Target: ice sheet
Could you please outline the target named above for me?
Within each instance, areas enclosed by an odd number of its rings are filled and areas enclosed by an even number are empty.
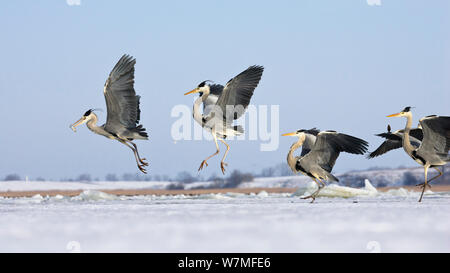
[[[450,193],[429,193],[421,204],[417,203],[418,193],[398,194],[384,193],[344,198],[317,198],[315,203],[285,194],[215,194],[195,196],[138,196],[134,197],[112,196],[89,190],[76,197],[50,197],[35,196],[31,198],[0,198],[0,252],[19,252],[23,251],[40,252],[67,252],[71,251],[92,252],[120,252],[124,251],[141,252],[351,252],[366,252],[377,250],[384,252],[413,251],[426,252],[450,252]]]

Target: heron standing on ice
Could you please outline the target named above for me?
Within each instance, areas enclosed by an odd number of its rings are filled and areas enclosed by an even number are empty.
[[[128,55],[123,55],[111,72],[104,86],[103,92],[105,97],[107,108],[107,115],[106,124],[99,126],[96,125],[98,119],[92,108],[86,111],[82,117],[70,127],[76,133],[76,127],[85,123],[90,130],[97,134],[116,140],[130,148],[133,152],[140,172],[146,173],[145,166],[149,166],[145,158],[140,157],[136,144],[132,142],[135,139],[147,140],[148,136],[144,127],[139,125],[140,115],[139,103],[140,97],[136,95],[134,88],[134,66],[137,61]]]
[[[387,116],[388,117],[405,117],[407,121],[402,138],[402,145],[405,151],[411,158],[424,167],[424,171],[425,179],[424,183],[417,185],[422,187],[422,192],[418,202],[421,202],[425,189],[431,181],[441,176],[444,173],[437,167],[443,166],[448,162],[450,162],[450,157],[448,153],[450,148],[450,117],[446,116],[439,116],[433,115],[427,116],[419,120],[423,133],[423,138],[419,148],[411,144],[411,136],[412,118],[411,107],[406,107],[401,112]],[[430,167],[435,169],[440,174],[427,181],[427,174]]]
[[[200,94],[199,98],[194,102],[193,111],[193,116],[195,121],[212,134],[216,147],[216,152],[202,161],[198,170],[200,171],[204,166],[208,166],[207,161],[220,152],[219,146],[217,140],[221,141],[227,148],[220,165],[223,175],[225,172],[225,166],[227,165],[224,161],[230,148],[224,139],[229,136],[234,136],[241,135],[244,131],[242,126],[233,125],[233,121],[239,118],[244,114],[252,96],[254,91],[258,84],[262,76],[264,68],[261,66],[251,66],[233,78],[229,80],[225,86],[217,84],[210,84],[210,81],[202,81],[196,88],[189,92],[185,93],[185,95],[196,93]],[[203,113],[200,112],[200,106],[203,102]]]
[[[321,180],[336,181],[340,181],[331,172],[340,153],[345,152],[355,154],[363,154],[367,151],[368,143],[361,139],[334,131],[320,131],[314,128],[308,130],[300,129],[295,132],[283,134],[282,136],[293,136],[298,137],[298,141],[292,145],[287,156],[287,160],[288,164],[294,173],[299,172],[313,179],[319,188],[311,195],[303,198],[304,199],[311,198],[313,203],[321,188],[325,187],[325,183]],[[302,145],[302,151],[300,156],[294,156],[294,152]]]

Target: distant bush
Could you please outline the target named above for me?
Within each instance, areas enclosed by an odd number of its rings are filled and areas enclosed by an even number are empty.
[[[423,182],[416,178],[416,177],[412,172],[406,171],[408,172],[404,172],[402,181],[403,183],[403,185],[416,185],[420,183],[422,183]]]
[[[225,188],[235,188],[244,182],[250,182],[254,180],[254,178],[252,174],[250,173],[241,173],[240,171],[236,170],[234,170],[226,180],[222,187]]]
[[[267,177],[284,176],[288,176],[293,175],[291,170],[287,164],[286,162],[283,162],[278,164],[273,167],[267,167],[261,170],[261,173],[257,176],[263,177]]]
[[[4,179],[4,181],[20,181],[21,179],[21,177],[17,174],[11,174],[7,175]]]
[[[118,179],[116,175],[114,174],[107,174],[105,177],[105,181],[118,181]]]
[[[183,183],[171,183],[165,188],[168,190],[184,190],[184,186]]]
[[[92,180],[90,175],[88,174],[82,174],[78,176],[77,181],[82,182],[91,182]]]
[[[184,171],[179,173],[178,173],[175,179],[176,181],[184,183],[191,183],[196,181],[196,178],[192,176],[189,172]]]

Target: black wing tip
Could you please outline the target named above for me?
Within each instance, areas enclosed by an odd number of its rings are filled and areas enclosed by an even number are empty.
[[[134,68],[134,66],[136,63],[136,58],[135,58],[132,56],[128,54],[125,54],[119,59],[118,64],[124,65],[127,64],[131,64]]]
[[[254,65],[250,66],[247,70],[257,70],[264,71],[264,66],[260,65]]]

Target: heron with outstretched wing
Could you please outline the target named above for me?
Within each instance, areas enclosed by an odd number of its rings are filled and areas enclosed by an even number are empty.
[[[233,78],[224,86],[217,84],[211,84],[210,81],[202,81],[196,88],[184,95],[199,93],[199,98],[195,100],[193,108],[193,116],[195,121],[212,134],[216,147],[216,152],[202,161],[198,170],[200,171],[204,166],[208,166],[207,161],[220,152],[219,146],[217,140],[221,141],[227,148],[220,165],[223,174],[225,172],[225,166],[227,165],[224,161],[230,148],[224,139],[231,136],[237,136],[243,134],[244,131],[241,125],[233,125],[234,120],[238,119],[244,114],[246,109],[249,104],[254,91],[258,84],[262,76],[264,68],[261,66],[251,66]],[[203,113],[200,112],[200,107],[203,102]]]
[[[422,187],[422,192],[419,201],[421,203],[425,189],[431,181],[441,176],[444,173],[437,167],[443,166],[450,161],[449,151],[450,147],[450,117],[446,116],[439,116],[433,115],[427,116],[419,120],[421,128],[422,128],[423,136],[420,146],[417,147],[411,143],[412,129],[412,116],[411,107],[405,107],[401,112],[387,116],[388,117],[405,117],[407,121],[402,138],[402,145],[405,151],[411,158],[424,167],[424,171],[425,179],[424,183],[417,185]],[[436,170],[439,174],[429,180],[427,178],[428,170],[430,167]]]
[[[298,141],[292,145],[287,156],[287,163],[294,173],[301,173],[313,179],[319,188],[311,195],[303,198],[304,199],[311,198],[313,203],[322,188],[325,187],[324,181],[339,181],[338,178],[331,174],[333,168],[340,153],[345,152],[353,154],[363,154],[367,151],[368,143],[364,140],[348,135],[329,130],[321,132],[315,128],[307,130],[301,129],[295,132],[283,134],[282,136],[293,136],[298,137]],[[294,156],[294,152],[302,146],[302,151],[300,156]]]
[[[148,135],[142,125],[139,125],[140,117],[140,111],[139,104],[140,96],[136,95],[134,88],[134,73],[136,60],[132,57],[128,55],[123,55],[112,70],[104,86],[103,92],[105,97],[107,108],[107,117],[105,125],[97,126],[98,118],[93,109],[89,109],[78,121],[71,125],[72,130],[76,133],[76,127],[85,123],[90,130],[95,133],[120,142],[128,147],[133,151],[139,170],[146,174],[145,166],[149,166],[145,158],[140,158],[137,146],[133,141],[134,139],[148,140]]]

